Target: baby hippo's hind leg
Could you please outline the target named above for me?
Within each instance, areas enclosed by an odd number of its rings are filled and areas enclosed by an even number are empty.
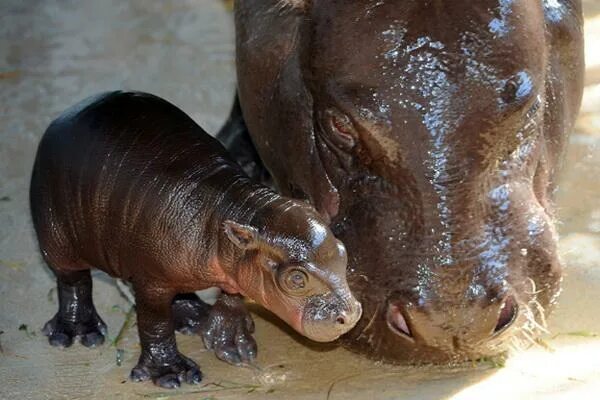
[[[166,388],[177,388],[184,381],[190,384],[195,384],[201,381],[202,375],[196,363],[179,352],[176,345],[174,321],[172,311],[172,305],[175,293],[160,288],[134,284],[139,335],[142,349],[138,362],[131,372],[131,379],[135,381],[143,381],[151,379],[156,385]]]
[[[94,347],[103,343],[106,335],[106,326],[97,313],[92,300],[92,281],[89,269],[78,271],[64,271],[54,270],[57,280],[59,309],[55,316],[45,324],[42,331],[48,338],[50,345],[61,347],[69,347],[77,337],[85,347]]]
[[[194,335],[200,333],[201,326],[205,323],[211,306],[205,303],[194,293],[186,293],[184,294],[178,294],[174,299],[172,305],[172,309],[175,327],[175,330],[180,333],[188,335]]]

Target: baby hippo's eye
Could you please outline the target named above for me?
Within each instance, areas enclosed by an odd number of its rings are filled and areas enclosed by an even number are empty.
[[[281,284],[284,290],[295,293],[299,293],[303,292],[307,289],[308,283],[308,275],[303,271],[296,269],[292,269],[287,271],[282,275]]]
[[[294,288],[295,289],[301,289],[305,288],[306,284],[306,277],[304,273],[298,271],[296,272],[295,272],[289,276],[289,281],[290,287]]]

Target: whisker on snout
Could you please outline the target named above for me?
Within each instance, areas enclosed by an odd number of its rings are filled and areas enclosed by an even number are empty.
[[[531,292],[524,292],[531,297],[526,301],[519,301],[519,305],[521,312],[520,318],[524,320],[521,324],[516,324],[517,328],[513,332],[510,339],[506,344],[508,351],[512,353],[516,352],[520,352],[534,345],[541,345],[535,338],[541,334],[549,334],[546,322],[546,311],[537,299],[539,293],[543,293],[543,290],[536,290],[536,285],[532,278],[527,279],[531,286]]]

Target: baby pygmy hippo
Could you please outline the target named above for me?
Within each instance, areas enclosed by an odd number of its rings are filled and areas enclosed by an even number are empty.
[[[59,310],[43,329],[51,345],[69,347],[76,338],[89,347],[103,343],[106,329],[92,302],[91,268],[97,268],[131,283],[135,294],[139,333],[142,350],[138,363],[130,374],[135,381],[152,379],[157,385],[170,388],[179,386],[181,382],[198,383],[202,378],[197,364],[177,351],[174,329],[201,332],[207,347],[215,349],[219,357],[234,363],[251,361],[256,353],[252,322],[238,294],[246,296],[272,311],[301,334],[316,341],[332,341],[352,328],[361,316],[361,306],[351,294],[346,279],[347,255],[344,247],[313,208],[302,202],[281,196],[266,187],[251,182],[222,146],[175,106],[153,95],[136,92],[110,92],[89,98],[69,109],[50,125],[40,143],[33,171],[30,193],[32,216],[43,257],[58,279]],[[192,292],[216,286],[225,292],[212,308],[199,300]]]

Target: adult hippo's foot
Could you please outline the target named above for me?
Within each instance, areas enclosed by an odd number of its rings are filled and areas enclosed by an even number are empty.
[[[200,327],[200,333],[202,337],[206,348],[210,350],[214,350],[216,356],[220,359],[234,365],[246,364],[251,362],[256,358],[257,352],[257,345],[252,335],[255,329],[253,321],[240,296],[230,295],[223,293],[212,307]]]

